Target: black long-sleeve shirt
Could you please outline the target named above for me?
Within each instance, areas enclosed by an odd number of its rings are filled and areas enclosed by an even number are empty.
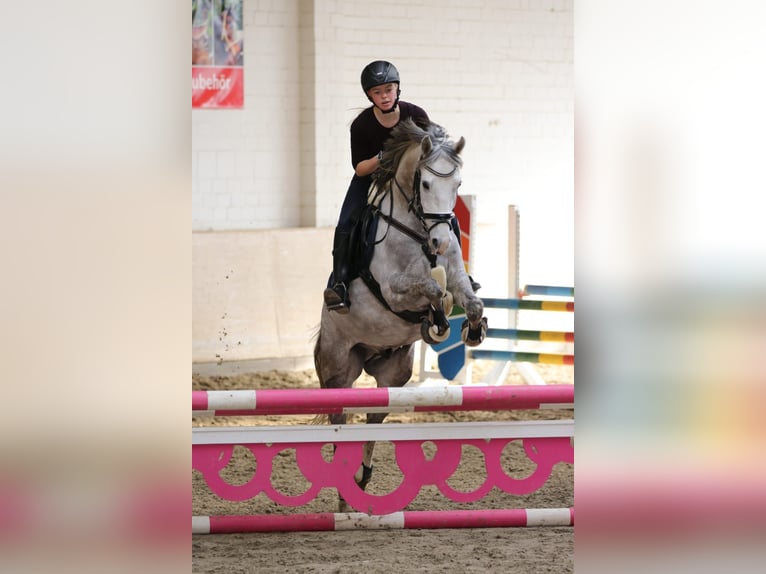
[[[394,126],[390,128],[383,127],[374,116],[374,105],[364,110],[355,118],[350,127],[351,141],[351,154],[352,166],[355,170],[358,163],[374,156],[383,149],[383,145],[389,137]],[[408,102],[398,101],[400,113],[399,123],[411,117],[414,122],[422,127],[426,126],[429,121],[428,114],[421,108]]]

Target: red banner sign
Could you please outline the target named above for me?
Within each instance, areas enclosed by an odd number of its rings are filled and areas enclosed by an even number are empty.
[[[212,67],[192,67],[192,108],[242,108],[244,103],[243,98],[243,69],[239,67],[220,68]]]
[[[192,0],[192,108],[242,108],[244,104],[242,0]]]

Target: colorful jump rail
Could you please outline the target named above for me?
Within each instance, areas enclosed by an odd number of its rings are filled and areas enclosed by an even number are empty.
[[[496,488],[512,495],[528,495],[543,486],[558,463],[574,464],[572,440],[575,425],[572,420],[541,421],[495,421],[491,422],[360,425],[311,425],[240,427],[201,427],[192,429],[192,465],[201,475],[212,492],[223,500],[244,501],[261,494],[283,506],[298,506],[310,503],[326,488],[336,490],[353,509],[365,515],[385,516],[400,512],[417,497],[423,487],[433,485],[448,499],[462,503],[476,502]],[[537,408],[545,405],[573,405],[573,385],[558,385],[549,387],[460,388],[445,394],[442,388],[412,389],[419,392],[402,394],[395,392],[410,389],[390,389],[387,410],[391,407],[462,410],[498,410],[506,408]],[[394,447],[394,457],[402,477],[401,483],[391,492],[381,494],[360,490],[354,478],[361,465],[365,444],[369,441],[390,441]],[[484,459],[484,481],[469,492],[454,489],[448,482],[459,467],[465,446],[479,449]],[[271,473],[275,459],[286,449],[294,452],[295,467],[308,485],[302,494],[283,493],[271,483]],[[356,392],[328,398],[329,402],[316,405],[310,412],[333,411],[339,408],[381,408],[379,389],[350,389]],[[247,449],[255,460],[253,476],[244,482],[230,484],[220,475],[232,459],[236,446]],[[207,532],[223,531],[218,528],[240,527],[273,529],[275,525],[263,517],[193,517],[198,524],[209,524]],[[507,474],[502,463],[503,451],[513,441],[518,441],[533,470],[526,477],[512,477]],[[404,528],[467,527],[476,519],[465,513],[454,519],[442,514],[444,526],[434,526],[434,521],[418,522],[419,514],[403,513]],[[256,391],[255,396],[256,404],[246,410],[233,398],[234,409],[219,409],[231,414],[243,410],[255,412],[307,412],[306,404],[277,407],[266,402],[266,411],[259,410],[257,399],[268,391]],[[305,515],[294,518],[275,518],[291,529],[302,529],[317,519],[327,527],[330,515]],[[196,405],[210,411],[211,391],[207,391],[207,405]],[[426,456],[426,444],[436,446],[433,455]],[[513,514],[503,514],[505,522],[496,525],[507,525]],[[492,511],[477,511],[489,521]],[[353,514],[339,519],[354,523]],[[518,509],[512,521],[522,521]],[[541,525],[533,519],[531,524],[526,517],[525,525]],[[334,445],[334,451],[325,449],[325,445]],[[367,406],[360,406],[360,401],[369,401]]]
[[[503,338],[517,340],[525,340],[547,342],[574,343],[574,332],[545,331],[495,328],[487,328],[487,337],[492,338]]]
[[[321,389],[280,389],[213,391],[192,391],[192,411],[194,416],[228,416],[347,413],[368,412],[396,412],[498,410],[556,408],[574,404],[574,385],[552,385],[545,387],[511,386],[475,387],[381,388]]]
[[[547,311],[574,312],[575,308],[573,301],[536,300],[497,298],[487,298],[481,297],[485,307],[506,309],[513,310],[536,310]]]
[[[564,526],[574,526],[574,508],[560,508],[556,509],[504,509],[437,511],[405,511],[378,516],[361,513],[327,513],[279,515],[211,516],[193,516],[192,534],[213,534],[255,532],[328,531],[354,530],[470,528]]]
[[[468,351],[468,356],[473,359],[486,360],[520,362],[548,364],[570,365],[574,365],[574,354],[551,354],[531,352],[522,352],[502,350],[481,350],[477,349]]]
[[[472,349],[467,353],[470,358],[487,360],[551,364],[574,365],[574,354],[556,354],[502,350]],[[574,301],[566,301],[483,298],[484,306],[490,308],[574,312]],[[487,332],[487,338],[500,338],[516,340],[534,340],[548,342],[559,342],[574,343],[574,332],[530,331],[511,329],[497,329],[489,328]],[[544,295],[574,293],[574,288],[527,285],[524,290]]]
[[[466,357],[477,359],[484,359],[508,362],[558,364],[574,365],[574,355],[563,355],[531,352],[497,351],[479,349],[467,350],[460,339],[460,333],[462,321],[462,316],[456,319],[450,318],[451,332],[450,337],[443,342],[431,346],[436,351],[439,372],[445,379],[452,380],[465,365]],[[529,310],[563,312],[574,312],[574,301],[533,300],[506,298],[482,298],[485,308],[494,308],[514,310]],[[526,340],[568,343],[574,343],[574,332],[545,331],[495,328],[490,327],[487,331],[487,339]],[[573,288],[551,287],[554,291],[564,290],[573,292]],[[538,286],[542,290],[546,290],[549,286]]]
[[[537,295],[544,296],[574,297],[574,287],[539,285],[526,285],[522,291],[521,296]]]

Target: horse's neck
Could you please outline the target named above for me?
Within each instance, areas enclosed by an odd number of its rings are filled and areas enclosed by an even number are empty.
[[[378,209],[384,214],[405,223],[415,219],[414,215],[409,209],[408,200],[397,186],[397,181],[391,181],[387,186],[387,188],[377,204]],[[402,185],[405,194],[410,194],[411,190]]]
[[[415,193],[412,187],[413,181],[413,172],[406,170],[399,170],[393,180],[389,182],[388,187],[380,205],[382,212],[386,213],[403,222],[410,221],[416,221],[417,217],[412,209]]]

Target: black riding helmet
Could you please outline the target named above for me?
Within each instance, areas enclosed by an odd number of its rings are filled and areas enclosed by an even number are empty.
[[[380,110],[384,113],[391,113],[396,109],[401,91],[399,88],[400,80],[397,68],[390,62],[378,60],[372,62],[365,67],[361,74],[361,83],[363,90],[367,96],[369,101],[373,102],[372,98],[367,94],[368,90],[376,86],[391,83],[397,83],[397,97],[391,109],[387,111]]]

